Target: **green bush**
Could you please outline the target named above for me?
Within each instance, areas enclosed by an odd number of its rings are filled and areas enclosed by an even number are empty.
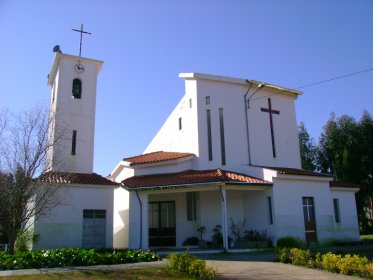
[[[204,260],[200,260],[193,256],[187,253],[180,254],[176,253],[172,253],[168,257],[170,261],[170,266],[174,269],[181,272],[188,274],[196,279],[207,280],[211,280],[216,279],[216,274],[214,270],[210,268],[206,267],[206,263]]]
[[[285,263],[291,263],[290,256],[290,248],[281,248],[277,249],[278,258],[280,262]]]
[[[296,265],[305,266],[309,266],[309,262],[311,259],[312,255],[310,250],[304,250],[296,248],[292,248],[291,250],[290,248],[290,255],[289,257],[292,264]]]
[[[340,263],[339,264],[340,273],[347,275],[359,275],[361,271],[363,271],[365,267],[369,262],[367,258],[356,255],[351,256],[349,253],[342,258]]]
[[[15,244],[15,251],[21,252],[25,252],[30,250],[31,245],[33,238],[33,233],[30,231],[26,231],[17,237]]]
[[[373,279],[373,263],[370,263],[366,265],[364,269],[364,274],[362,276],[368,279]]]
[[[330,252],[323,255],[322,256],[322,267],[323,269],[331,272],[335,272],[339,273],[340,272],[340,268],[339,264],[341,261],[342,257],[341,255],[337,255]]]
[[[373,263],[370,263],[366,257],[361,257],[357,255],[352,256],[349,254],[343,256],[339,254],[334,254],[330,252],[325,254],[317,253],[315,257],[313,258],[310,250],[304,250],[296,248],[281,248],[277,250],[279,261],[285,263],[290,263],[296,265],[306,266],[312,268],[323,269],[332,272],[363,277],[370,279],[373,279]]]
[[[139,250],[119,249],[109,249],[99,250],[91,249],[63,248],[65,249],[47,250],[39,250],[23,252],[17,252],[13,255],[2,252],[0,252],[0,270],[26,269],[29,268],[42,268],[57,267],[76,266],[101,265],[110,264],[118,264],[140,262],[156,261],[160,259],[157,253]]]
[[[284,237],[277,240],[277,248],[302,248],[303,246],[303,244],[299,239],[289,236],[285,237]]]

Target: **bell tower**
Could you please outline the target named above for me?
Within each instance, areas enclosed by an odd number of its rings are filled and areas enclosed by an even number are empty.
[[[93,173],[94,143],[95,113],[96,99],[97,78],[103,64],[102,61],[65,54],[60,51],[57,45],[54,50],[56,53],[52,67],[48,77],[47,83],[51,88],[50,116],[51,124],[49,128],[49,141],[51,148],[47,155],[47,170],[59,172],[86,173]]]

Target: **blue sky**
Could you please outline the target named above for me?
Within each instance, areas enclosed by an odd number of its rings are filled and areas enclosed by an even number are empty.
[[[0,54],[1,58],[0,77],[0,108],[6,107],[13,111],[26,109],[38,104],[49,104],[50,93],[46,82],[54,57],[53,46],[59,44],[64,53],[77,55],[79,50],[79,34],[70,30],[81,25],[93,35],[84,37],[82,56],[106,61],[99,76],[96,115],[94,172],[104,175],[109,174],[122,157],[141,154],[184,93],[184,82],[177,77],[180,72],[197,72],[258,80],[286,87],[293,88],[366,69],[373,68],[373,0],[280,0],[153,1],[74,0],[52,1],[0,0]],[[313,137],[317,140],[332,111],[338,116],[347,114],[359,120],[364,109],[373,114],[373,70],[358,75],[302,89],[304,93],[298,100],[296,106],[298,123],[303,121]]]

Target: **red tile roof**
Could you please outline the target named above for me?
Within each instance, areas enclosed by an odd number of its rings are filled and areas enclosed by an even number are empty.
[[[271,185],[271,183],[266,181],[243,174],[218,169],[212,170],[188,170],[176,173],[159,174],[139,176],[134,176],[126,179],[122,181],[122,184],[128,188],[132,189],[148,187],[174,186],[179,185],[197,184],[204,183],[222,182],[233,183],[240,183],[266,185]]]
[[[359,184],[355,183],[344,182],[336,181],[331,181],[330,180],[329,185],[331,188],[334,187],[351,188],[360,188],[361,186]]]
[[[173,160],[186,157],[193,156],[195,155],[191,153],[170,152],[158,151],[154,152],[140,155],[126,158],[123,159],[123,161],[131,162],[131,165],[141,164],[150,163],[160,162],[162,161]]]
[[[63,183],[66,184],[79,184],[100,185],[118,185],[118,184],[102,176],[95,173],[79,173],[59,172],[48,172],[38,177],[38,181],[46,183],[59,184]]]
[[[321,173],[311,171],[300,169],[284,167],[273,167],[261,166],[257,166],[260,167],[273,170],[279,172],[280,174],[297,175],[307,176],[326,177],[333,177],[332,175]]]

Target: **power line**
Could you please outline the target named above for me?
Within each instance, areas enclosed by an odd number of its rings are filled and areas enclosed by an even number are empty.
[[[295,88],[295,89],[299,89],[315,85],[319,84],[324,83],[335,80],[340,79],[351,76],[359,74],[366,72],[372,71],[373,69],[373,68],[371,68],[369,69],[363,70],[361,71],[348,74],[341,76],[336,77],[329,79],[317,82],[309,84]]]
[[[296,90],[307,87],[311,86],[328,82],[344,78],[351,76],[356,75],[367,72],[372,71],[373,71],[373,68],[368,68],[370,69],[367,69],[352,73],[336,77],[309,84],[294,88],[294,90]],[[269,97],[277,94],[278,93],[275,93],[271,94],[252,99],[250,100],[252,101],[260,99],[267,97]]]

